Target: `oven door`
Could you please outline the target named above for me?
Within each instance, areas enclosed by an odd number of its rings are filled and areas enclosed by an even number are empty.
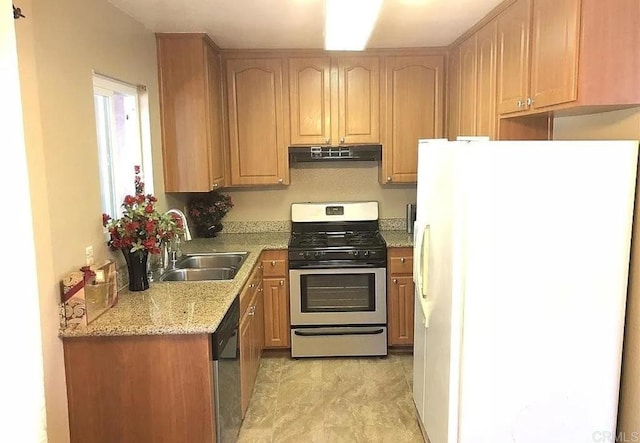
[[[324,268],[322,269],[293,269],[289,271],[290,281],[290,294],[291,322],[292,326],[320,325],[337,325],[386,324],[386,268]]]

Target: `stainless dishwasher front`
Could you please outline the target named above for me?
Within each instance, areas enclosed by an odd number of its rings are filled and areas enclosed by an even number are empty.
[[[236,442],[242,419],[241,414],[240,360],[239,347],[239,296],[234,301],[215,332],[212,336],[212,364],[214,399],[215,403],[214,407],[217,442],[221,443]]]

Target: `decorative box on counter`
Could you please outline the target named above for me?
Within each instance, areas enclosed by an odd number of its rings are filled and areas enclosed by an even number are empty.
[[[84,267],[79,271],[72,272],[63,278],[61,283],[62,299],[60,310],[60,325],[64,328],[73,328],[88,325],[106,311],[117,303],[117,274],[115,262],[108,261],[102,265],[98,266]]]

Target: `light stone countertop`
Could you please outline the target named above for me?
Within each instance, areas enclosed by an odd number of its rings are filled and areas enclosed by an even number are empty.
[[[413,234],[409,234],[404,230],[382,230],[381,233],[387,244],[387,247],[413,247]]]
[[[247,280],[263,249],[286,249],[290,233],[278,232],[277,233],[221,234],[215,239],[195,239],[182,245],[184,253],[207,252],[225,252],[248,251],[249,254],[233,280],[198,282],[151,282],[148,290],[137,292],[131,292],[127,289],[120,291],[117,305],[105,313],[85,328],[65,329],[60,331],[60,337],[114,336],[213,333]]]
[[[269,249],[286,249],[290,232],[272,232],[268,233],[222,233],[213,239],[203,239],[199,238],[183,244],[182,248],[184,253],[248,251],[249,255],[233,280],[197,282],[151,282],[148,291],[131,292],[127,289],[120,291],[117,305],[105,313],[85,328],[67,329],[60,330],[60,337],[115,336],[213,333],[247,280],[262,251]],[[413,237],[405,231],[381,231],[389,247],[412,247]]]

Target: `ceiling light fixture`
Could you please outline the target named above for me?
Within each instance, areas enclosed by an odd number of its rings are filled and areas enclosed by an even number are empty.
[[[379,14],[383,0],[325,0],[325,50],[364,50],[368,41]]]

